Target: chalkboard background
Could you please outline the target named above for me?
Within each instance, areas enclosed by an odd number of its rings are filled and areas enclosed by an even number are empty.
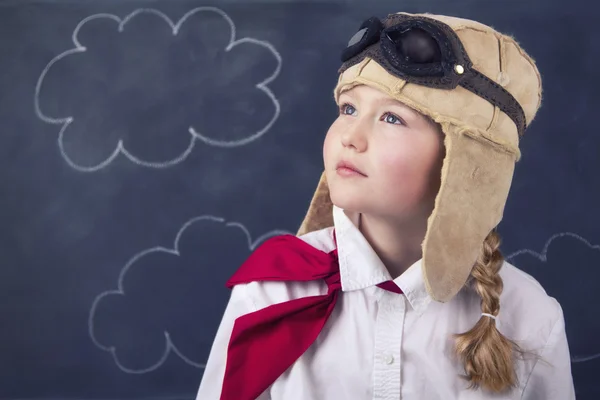
[[[544,106],[522,142],[523,160],[519,163],[501,231],[504,251],[510,261],[535,276],[564,307],[578,399],[600,399],[600,301],[597,295],[600,282],[600,205],[598,123],[593,120],[600,105],[596,79],[600,56],[599,12],[584,0],[558,1],[441,1],[316,1],[82,1],[17,1],[0,2],[0,311],[0,399],[193,399],[229,292],[222,284],[259,242],[280,232],[296,232],[321,171],[321,147],[324,134],[336,112],[332,97],[340,51],[365,17],[398,11],[443,13],[477,19],[515,36],[537,61],[546,85]]]

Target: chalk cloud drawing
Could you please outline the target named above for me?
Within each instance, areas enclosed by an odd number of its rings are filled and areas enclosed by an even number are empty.
[[[291,233],[280,230],[272,230],[253,241],[246,227],[236,222],[227,222],[222,218],[206,215],[191,219],[182,226],[176,236],[172,248],[158,246],[144,250],[135,255],[125,264],[118,278],[117,289],[105,291],[97,296],[93,302],[89,315],[88,325],[90,338],[97,347],[110,353],[119,369],[126,373],[143,374],[158,369],[167,359],[171,352],[191,366],[204,369],[208,354],[198,354],[198,349],[209,349],[222,316],[222,310],[213,310],[220,307],[215,298],[227,298],[229,289],[225,288],[225,282],[258,245],[273,236]]]
[[[562,292],[566,295],[577,293],[580,304],[574,304],[572,297],[568,302],[561,302],[567,322],[567,334],[570,340],[572,363],[585,362],[600,358],[600,346],[597,340],[598,332],[592,332],[586,322],[597,323],[598,305],[597,287],[599,283],[587,278],[589,271],[600,264],[600,245],[594,245],[584,238],[574,233],[568,232],[551,235],[540,253],[529,249],[522,249],[506,256],[506,260],[516,265],[537,278],[545,289],[554,289],[555,294]],[[561,280],[561,287],[555,287],[557,280],[545,282],[548,275],[539,272],[543,270],[552,271],[557,274],[568,272],[569,279]],[[577,316],[577,319],[569,320],[569,315]]]
[[[268,86],[280,73],[282,61],[280,54],[269,42],[249,37],[236,38],[236,25],[225,12],[215,7],[198,7],[188,12],[176,23],[163,13],[154,9],[138,9],[123,18],[110,14],[95,14],[84,19],[73,29],[72,40],[75,46],[52,59],[43,70],[37,82],[34,99],[35,112],[42,121],[61,126],[57,141],[61,155],[72,168],[86,172],[96,171],[107,166],[121,154],[131,161],[144,167],[165,168],[180,163],[190,155],[198,141],[213,146],[229,148],[246,145],[258,139],[270,129],[280,115],[280,103]],[[155,154],[143,154],[153,144]],[[219,126],[219,132],[211,130],[211,126]],[[49,115],[71,115],[66,117],[58,117]]]

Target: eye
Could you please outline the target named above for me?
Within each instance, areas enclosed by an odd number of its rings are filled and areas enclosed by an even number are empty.
[[[381,120],[385,122],[390,124],[401,125],[405,125],[404,121],[402,119],[395,115],[389,112],[387,112],[382,116]]]
[[[353,115],[356,113],[356,109],[352,105],[348,103],[345,103],[340,106],[340,114],[347,115]]]

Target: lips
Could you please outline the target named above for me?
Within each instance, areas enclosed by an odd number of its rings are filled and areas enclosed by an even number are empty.
[[[337,164],[336,169],[338,172],[353,173],[364,176],[368,176],[358,168],[355,165],[348,161],[342,160]]]

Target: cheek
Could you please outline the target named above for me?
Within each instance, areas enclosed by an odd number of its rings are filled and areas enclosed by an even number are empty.
[[[330,163],[335,162],[334,157],[338,150],[339,140],[336,140],[336,135],[335,124],[330,127],[327,133],[324,140],[323,147],[323,157],[324,163],[326,170]]]
[[[386,143],[388,144],[383,144],[377,153],[376,162],[382,177],[385,177],[386,180],[395,181],[402,181],[409,177],[414,175],[419,170],[418,165],[420,162],[418,154],[413,150],[411,151],[409,147],[404,146],[400,143]]]
[[[433,181],[436,174],[441,167],[439,160],[441,158],[439,146],[435,145],[422,146],[411,143],[396,142],[394,143],[388,143],[381,147],[376,161],[378,166],[379,175],[385,180],[386,189],[404,196],[420,196],[427,192],[434,183]]]

